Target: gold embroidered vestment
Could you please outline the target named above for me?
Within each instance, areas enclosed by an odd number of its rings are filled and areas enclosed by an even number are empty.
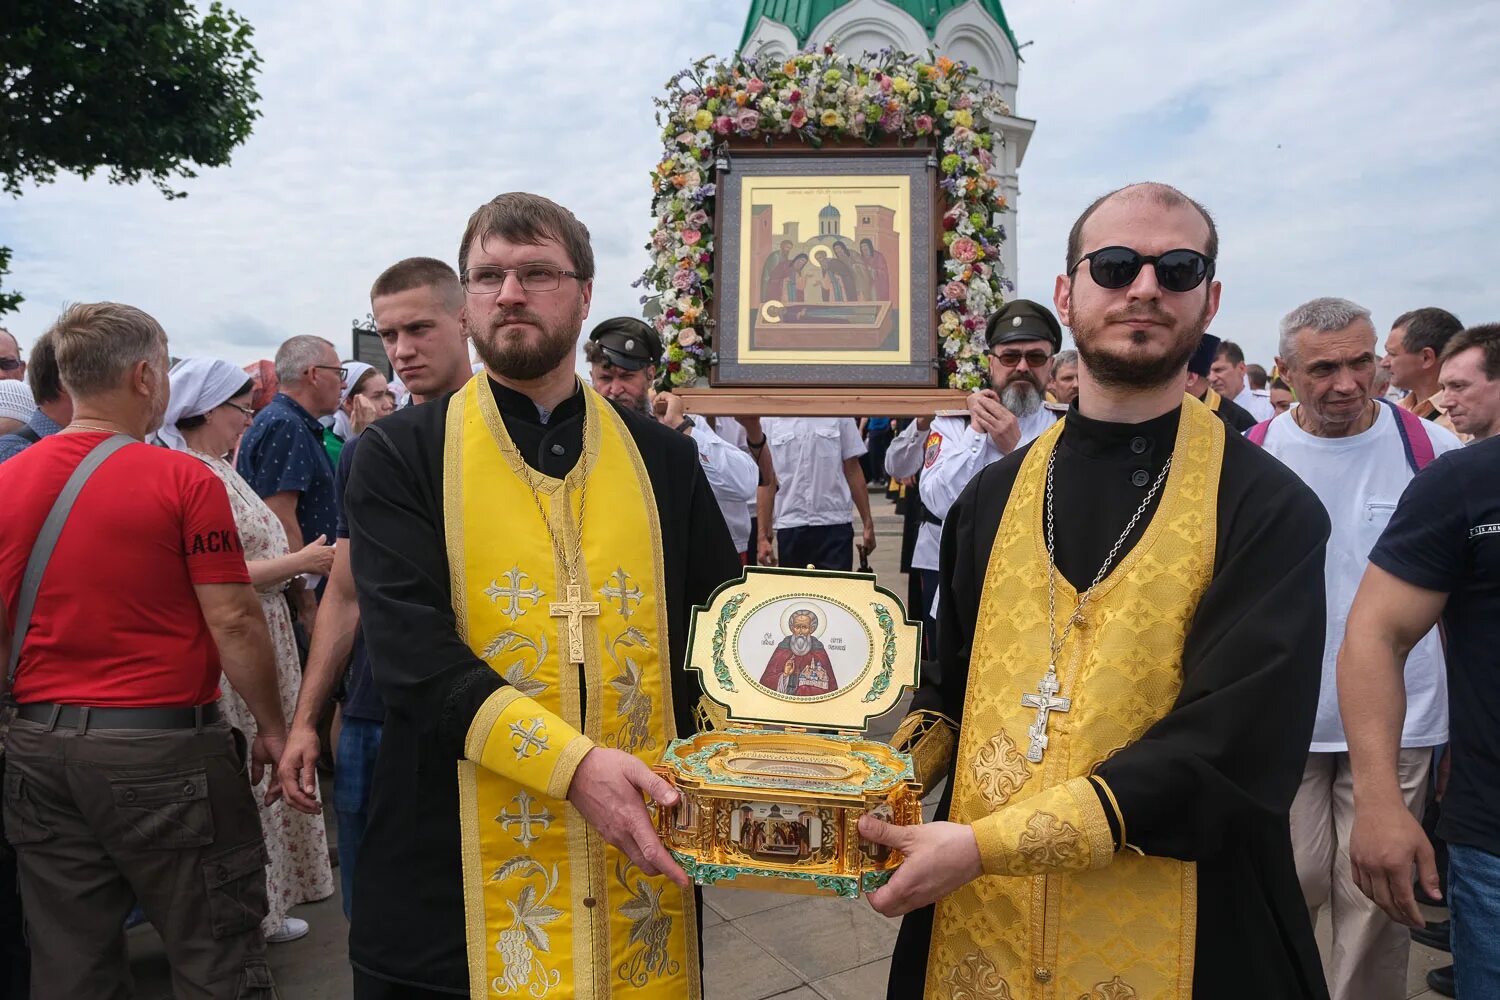
[[[584,452],[565,480],[552,479],[526,467],[508,434],[483,374],[454,396],[449,408],[444,455],[444,516],[455,614],[463,641],[508,682],[483,703],[469,728],[459,781],[470,997],[662,1000],[701,996],[693,895],[663,877],[647,878],[586,824],[564,797],[579,761],[595,745],[618,748],[652,765],[675,733],[672,710],[660,526],[650,483],[633,440],[615,411],[587,386]],[[582,617],[584,664],[568,663],[568,619],[551,606],[566,601],[570,582],[578,585],[584,602],[597,602],[598,615]],[[578,578],[570,581],[565,556],[579,546],[580,505],[584,505]]]
[[[1189,998],[1192,992],[1196,911],[1195,864],[1116,849],[1097,787],[1123,825],[1112,791],[1092,772],[1115,752],[1135,741],[1170,709],[1181,686],[1181,655],[1195,609],[1213,574],[1218,485],[1224,442],[1223,422],[1206,406],[1187,398],[1177,433],[1172,468],[1155,511],[1139,540],[1098,588],[1056,662],[1063,696],[1072,700],[1070,710],[1050,715],[1048,748],[1042,762],[1033,765],[1023,756],[1035,711],[1022,705],[1022,695],[1034,690],[1048,663],[1048,563],[1043,526],[1045,469],[1065,426],[1062,420],[1037,440],[1018,473],[991,552],[979,607],[955,769],[951,820],[973,824],[986,874],[938,903],[931,937],[925,994],[929,998],[1005,997],[1015,1000],[1075,1000],[1082,997]],[[1078,595],[1059,573],[1056,602],[1060,621],[1076,606]]]

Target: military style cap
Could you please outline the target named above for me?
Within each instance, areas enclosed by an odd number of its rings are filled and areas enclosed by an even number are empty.
[[[1204,333],[1198,347],[1188,361],[1187,370],[1202,377],[1207,377],[1220,345],[1220,339],[1212,334]]]
[[[652,327],[641,320],[629,317],[617,317],[602,321],[590,332],[589,339],[599,345],[607,362],[613,366],[631,371],[635,371],[659,363],[663,350],[660,337]]]
[[[1044,340],[1052,342],[1054,353],[1061,348],[1062,338],[1061,326],[1050,310],[1031,300],[1017,299],[1009,302],[1000,310],[990,316],[986,325],[987,344],[992,347],[1008,342],[1022,340]]]

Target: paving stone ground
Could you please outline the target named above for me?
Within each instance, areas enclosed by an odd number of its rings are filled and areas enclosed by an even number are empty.
[[[704,892],[705,1000],[877,1000],[885,995],[887,976],[898,924],[874,913],[865,902],[712,887]],[[296,908],[292,914],[308,921],[313,931],[300,941],[270,947],[272,965],[283,1000],[349,1000],[351,993],[346,946],[347,925],[337,897]],[[130,932],[132,967],[140,1000],[171,1000],[168,966],[158,937],[148,925]],[[870,563],[885,586],[904,596],[906,584],[899,570],[901,524],[889,502],[873,497],[878,543]],[[1449,961],[1447,954],[1413,944],[1407,980],[1407,997],[1436,1000],[1440,996],[1426,988],[1426,972]],[[870,727],[873,737],[889,736],[903,713],[901,707]],[[1319,927],[1320,946],[1327,952],[1327,926]],[[928,797],[927,814],[932,815],[939,789]],[[1432,910],[1428,916],[1442,917],[1442,911]]]

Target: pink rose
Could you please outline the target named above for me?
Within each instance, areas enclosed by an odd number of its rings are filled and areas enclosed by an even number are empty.
[[[915,117],[914,123],[919,134],[932,131],[933,127],[933,118],[929,115],[922,114]]]
[[[702,234],[698,229],[684,229],[681,233],[681,238],[683,243],[688,246],[693,246],[697,244],[701,238]]]
[[[886,76],[881,76],[879,79],[879,85],[882,92],[888,94],[892,92],[893,88],[893,82],[891,78]]]
[[[881,117],[879,121],[879,127],[884,131],[893,133],[900,131],[905,117],[901,111],[887,111]]]
[[[686,224],[695,228],[699,228],[708,222],[708,214],[704,211],[700,209],[689,213],[685,220]]]
[[[797,106],[790,115],[789,122],[793,129],[802,128],[806,123],[808,116],[806,111],[803,107]]]
[[[747,92],[752,95],[759,95],[765,88],[765,84],[759,78],[752,78],[746,85]]]
[[[702,104],[701,98],[696,94],[687,94],[682,100],[680,105],[681,111],[684,116],[690,117],[695,114],[701,108]]]
[[[694,282],[694,273],[689,270],[679,270],[672,276],[672,284],[679,291],[686,291],[690,289]]]
[[[676,142],[681,145],[691,147],[696,145],[696,139],[695,134],[689,131],[685,131],[676,137]]]
[[[760,114],[752,108],[743,108],[735,115],[735,125],[741,132],[754,132],[760,124]]]
[[[652,241],[654,248],[658,250],[665,250],[670,246],[671,240],[670,235],[666,232],[662,230],[658,230],[653,236]]]
[[[961,94],[953,101],[952,106],[955,109],[966,109],[971,107],[972,103],[972,97],[968,94]]]
[[[979,248],[973,240],[967,237],[959,237],[950,248],[950,255],[955,259],[965,263],[971,263],[977,259]]]
[[[700,342],[700,337],[693,328],[684,328],[679,334],[677,339],[680,346],[689,347],[696,345]]]
[[[952,300],[961,300],[966,298],[967,294],[967,287],[960,281],[954,280],[946,284],[943,291],[945,297]]]
[[[733,122],[728,115],[721,115],[716,118],[713,123],[713,127],[714,131],[722,135],[727,134],[733,129]]]

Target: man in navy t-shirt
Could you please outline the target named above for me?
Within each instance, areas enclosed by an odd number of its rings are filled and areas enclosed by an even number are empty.
[[[1441,619],[1446,641],[1450,704],[1449,773],[1445,788],[1439,783],[1442,813],[1437,832],[1448,843],[1451,938],[1458,996],[1500,998],[1500,438],[1491,438],[1443,455],[1412,481],[1370,557],[1371,564],[1352,607],[1338,664],[1340,703],[1353,765],[1356,813],[1350,853],[1355,882],[1394,919],[1417,928],[1425,925],[1413,897],[1413,868],[1428,895],[1439,897],[1432,845],[1400,800],[1395,764],[1405,706],[1401,666],[1406,650]]]

